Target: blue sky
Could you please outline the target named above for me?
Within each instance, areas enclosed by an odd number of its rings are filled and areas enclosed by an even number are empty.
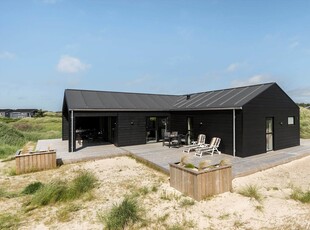
[[[297,102],[310,102],[310,0],[233,0],[184,0],[126,0],[121,1],[89,0],[0,0],[0,108],[39,108],[55,111],[61,110],[64,90],[68,88],[99,90],[172,94],[184,94],[268,82],[276,82]]]

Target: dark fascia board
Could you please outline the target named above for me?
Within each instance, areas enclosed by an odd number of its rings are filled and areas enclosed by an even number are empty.
[[[224,110],[242,110],[242,107],[229,107],[217,108],[213,107],[215,108],[202,108],[204,109],[199,108],[179,109],[166,109],[162,110],[158,109],[69,109],[69,111],[78,112],[155,112],[153,111],[163,112],[188,111],[205,111]]]

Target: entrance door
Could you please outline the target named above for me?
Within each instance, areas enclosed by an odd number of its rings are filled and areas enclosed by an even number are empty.
[[[273,118],[266,118],[266,151],[272,151],[273,149]]]

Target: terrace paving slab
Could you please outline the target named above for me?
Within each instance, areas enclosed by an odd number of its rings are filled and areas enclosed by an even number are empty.
[[[167,146],[162,146],[162,143],[155,143],[123,147],[115,147],[113,144],[87,145],[82,146],[77,144],[78,150],[77,152],[68,152],[68,141],[63,141],[60,139],[53,139],[51,140],[39,140],[37,145],[36,150],[47,150],[48,148],[56,150],[56,155],[59,161],[65,164],[70,163],[108,158],[119,156],[123,156],[131,154],[135,157],[154,165],[156,167],[161,169],[164,173],[169,174],[169,163],[174,163],[179,162],[183,156],[187,156],[188,162],[198,166],[201,161],[207,160],[210,165],[214,164],[218,164],[221,160],[226,159],[232,164],[232,168],[233,178],[237,177],[244,176],[295,160],[303,157],[310,156],[310,140],[301,139],[301,145],[285,149],[279,150],[244,158],[236,157],[223,153],[221,154],[214,154],[213,156],[206,154],[201,157],[195,156],[193,152],[187,153],[183,153],[183,147],[177,148],[170,148]]]

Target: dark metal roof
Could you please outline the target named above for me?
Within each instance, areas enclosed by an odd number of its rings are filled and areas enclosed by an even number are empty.
[[[9,111],[11,112],[15,112],[26,113],[36,112],[39,110],[37,109],[17,109]]]
[[[165,111],[170,110],[173,104],[179,96],[167,95],[148,94],[128,93],[111,92],[101,91],[75,90],[69,90],[68,88],[65,92],[66,102],[67,100],[68,109],[77,110],[154,110]]]
[[[154,111],[187,110],[230,109],[240,109],[247,103],[274,84],[277,83],[267,83],[265,84],[261,84],[213,91],[198,93],[187,95],[169,95],[149,94],[131,93],[115,92],[99,91],[79,90],[67,89],[65,92],[65,98],[69,110],[113,110]]]
[[[8,112],[12,111],[12,109],[0,109],[0,112]]]
[[[173,106],[173,109],[180,110],[184,110],[191,109],[189,110],[198,109],[209,109],[232,108],[240,108],[271,86],[271,85],[277,83],[270,83],[266,84],[254,85],[249,86],[234,88],[213,91],[198,93],[189,95],[185,95],[178,100]]]

